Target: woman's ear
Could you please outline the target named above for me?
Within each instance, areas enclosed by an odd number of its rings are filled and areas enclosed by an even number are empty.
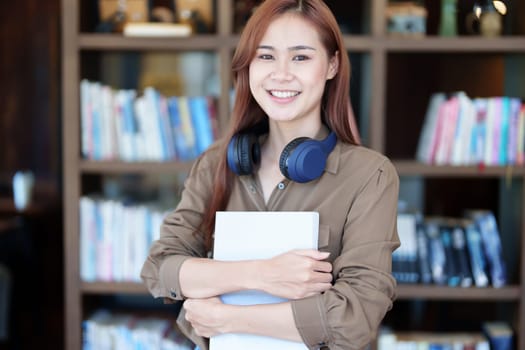
[[[327,75],[327,80],[329,80],[331,79],[337,74],[339,66],[339,51],[336,51],[334,55],[330,58],[329,67]]]

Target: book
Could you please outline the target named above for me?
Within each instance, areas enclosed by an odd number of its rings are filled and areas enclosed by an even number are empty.
[[[387,329],[380,332],[378,339],[378,350],[417,350],[423,349],[428,350],[432,349],[437,350],[489,350],[489,345],[484,335],[480,332],[444,332],[404,331],[392,331]]]
[[[440,225],[442,221],[442,218],[427,218],[425,220],[425,228],[429,243],[429,258],[433,282],[439,285],[445,285],[447,281],[448,277],[446,273],[446,254],[440,232]]]
[[[452,156],[452,147],[454,143],[454,139],[456,132],[457,122],[460,106],[458,96],[453,95],[444,102],[440,110],[439,123],[441,124],[439,137],[437,140],[437,146],[433,164],[441,165],[450,164]]]
[[[473,220],[480,232],[485,253],[488,261],[489,275],[492,286],[496,288],[501,287],[507,284],[506,265],[503,256],[501,240],[496,220],[494,214],[489,210],[475,210],[471,209],[466,211],[466,217]]]
[[[171,129],[168,125],[164,125],[166,120],[163,116],[163,112],[161,109],[161,100],[163,97],[158,89],[149,86],[144,89],[144,95],[146,106],[146,114],[142,118],[146,118],[151,125],[151,134],[148,142],[154,143],[155,147],[154,155],[156,160],[165,161],[170,158],[170,153],[168,150],[168,137],[164,131],[169,131],[171,134]]]
[[[168,158],[165,160],[173,160],[177,158],[173,131],[171,125],[171,123],[168,105],[168,98],[160,94],[158,104],[160,115],[160,131],[163,139],[164,155]]]
[[[486,111],[485,128],[486,126],[485,141],[484,156],[483,161],[485,165],[497,165],[498,157],[499,143],[500,133],[499,131],[500,127],[499,123],[500,117],[500,112],[498,106],[500,105],[499,101],[496,97],[486,98]]]
[[[470,152],[469,152],[472,156],[472,163],[477,164],[484,164],[485,149],[487,142],[487,98],[474,98],[473,101],[475,108],[475,123],[472,132],[471,139]]]
[[[209,112],[209,107],[207,97],[203,96],[192,96],[188,98],[188,104],[190,112],[193,129],[195,136],[195,143],[197,156],[202,153],[214,142],[213,128]]]
[[[471,144],[472,130],[474,126],[476,114],[473,102],[464,92],[460,91],[456,95],[458,98],[460,107],[459,108],[458,122],[455,135],[454,136],[454,142],[451,163],[453,165],[463,165],[472,164],[472,158],[469,152],[469,145]]]
[[[419,280],[419,275],[417,257],[417,251],[416,222],[417,216],[413,213],[398,213],[397,220],[397,230],[401,244],[399,248],[392,253],[393,267],[392,272],[398,283],[417,283]]]
[[[192,35],[192,28],[189,24],[175,23],[153,22],[129,22],[124,25],[123,30],[124,36],[141,37],[186,37]]]
[[[180,126],[182,135],[184,135],[184,140],[186,147],[186,152],[184,152],[185,156],[180,158],[184,160],[189,160],[194,159],[197,155],[197,149],[194,128],[192,120],[190,107],[189,104],[189,96],[180,96],[177,98],[178,106],[178,114],[180,118]]]
[[[116,108],[118,110],[117,117],[117,129],[119,148],[119,156],[122,161],[133,161],[137,160],[136,140],[138,132],[138,127],[133,109],[133,101],[136,95],[136,91],[132,89],[126,90],[121,89],[117,91],[116,96],[117,105]]]
[[[82,79],[80,83],[80,100],[81,106],[80,110],[81,136],[81,152],[82,156],[86,159],[90,159],[93,152],[92,124],[93,122],[92,116],[93,112],[92,100],[91,95],[91,82],[86,79]]]
[[[446,279],[448,286],[453,287],[459,286],[460,282],[460,277],[457,262],[454,255],[452,243],[452,231],[453,227],[448,220],[439,225],[439,232],[443,247],[445,255],[445,273],[447,277]]]
[[[97,279],[97,275],[95,266],[93,262],[97,261],[96,240],[97,229],[96,214],[96,203],[94,199],[90,197],[82,196],[79,201],[80,243],[80,279],[87,282],[92,282]]]
[[[419,283],[426,284],[432,283],[432,273],[430,265],[430,260],[429,243],[427,235],[425,229],[424,221],[422,217],[418,217],[416,224],[417,253],[418,257],[419,275]]]
[[[175,350],[193,350],[194,346],[188,339],[183,336],[172,320],[150,316],[128,313],[116,313],[107,309],[98,309],[90,316],[82,322],[83,334],[83,342],[82,347],[84,350],[109,349],[152,349]]]
[[[498,160],[497,165],[503,166],[508,164],[509,155],[508,152],[508,146],[510,139],[509,134],[510,134],[511,104],[511,100],[509,96],[504,96],[500,98],[500,127]]]
[[[425,116],[421,133],[419,138],[416,156],[417,160],[424,163],[431,163],[435,143],[438,135],[437,131],[439,116],[439,110],[444,102],[446,101],[446,95],[443,93],[435,93],[431,95]]]
[[[183,129],[181,118],[179,111],[179,101],[177,96],[172,96],[167,99],[169,119],[170,121],[170,126],[172,130],[173,139],[175,150],[176,155],[178,160],[183,161],[190,160],[193,156],[193,151],[188,149],[188,144]]]
[[[480,231],[472,220],[463,220],[463,226],[466,239],[466,243],[469,254],[471,271],[473,276],[474,285],[477,287],[487,287],[489,283],[487,272],[487,263],[485,255]]]
[[[114,108],[114,89],[107,85],[102,85],[100,90],[101,96],[101,136],[102,158],[104,160],[115,160],[117,151],[116,136],[116,128]]]
[[[318,212],[272,212],[218,211],[216,217],[213,258],[217,260],[232,261],[259,259],[268,259],[285,252],[296,249],[317,249],[318,244],[319,216]],[[210,338],[210,350],[243,350],[247,349],[256,350],[270,349],[275,350],[308,349],[303,343],[256,335],[246,334],[221,334]],[[221,300],[226,304],[244,305],[263,304],[285,302],[285,299],[262,292],[251,290],[246,290],[222,295]]]
[[[519,113],[521,105],[520,99],[516,98],[510,98],[509,117],[509,122],[507,150],[507,164],[515,165],[517,162],[518,142],[519,126]]]
[[[472,286],[473,282],[472,274],[470,265],[465,233],[460,221],[455,219],[452,225],[451,236],[452,257],[453,257],[455,264],[457,268],[457,272],[459,276],[459,286],[464,287],[468,287]]]
[[[103,143],[101,130],[103,126],[102,121],[102,100],[101,96],[102,84],[98,82],[91,82],[89,90],[89,98],[91,103],[90,116],[90,128],[88,129],[90,133],[89,137],[91,138],[90,143],[91,147],[90,150],[89,159],[94,160],[103,160],[103,151],[102,147]]]

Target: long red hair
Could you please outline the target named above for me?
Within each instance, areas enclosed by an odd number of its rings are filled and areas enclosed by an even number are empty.
[[[224,135],[224,140],[230,140],[232,136],[243,130],[249,129],[267,117],[251,94],[249,84],[249,67],[258,46],[271,22],[279,16],[291,12],[300,16],[314,25],[317,29],[321,41],[330,57],[338,55],[339,61],[338,72],[332,79],[327,81],[323,95],[321,108],[322,120],[336,134],[339,141],[352,144],[358,144],[359,139],[355,129],[351,112],[349,96],[350,64],[339,27],[331,11],[322,0],[265,0],[257,9],[249,19],[242,33],[232,60],[232,68],[235,93],[235,100],[229,128]],[[215,176],[211,200],[204,215],[199,231],[204,234],[205,242],[207,249],[211,249],[212,245],[216,211],[225,210],[230,196],[234,173],[228,168],[226,156],[227,142],[222,145],[222,153]]]

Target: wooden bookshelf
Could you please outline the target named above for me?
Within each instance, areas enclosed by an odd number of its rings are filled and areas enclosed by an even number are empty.
[[[477,287],[463,288],[435,286],[409,285],[400,285],[397,289],[398,300],[424,299],[427,300],[453,300],[476,301],[519,301],[521,297],[522,291],[520,286],[510,286],[499,288],[479,288]]]
[[[80,287],[82,293],[89,294],[147,294],[148,292],[146,288],[143,284],[139,283],[127,282],[83,282]]]
[[[82,173],[103,174],[107,174],[111,173],[115,174],[138,173],[164,173],[183,172],[187,172],[191,169],[192,163],[188,162],[180,163],[182,162],[126,162],[110,161],[98,162],[81,160],[79,166],[79,168]]]
[[[460,36],[453,38],[441,38],[436,35],[436,19],[439,15],[433,7],[429,9],[428,36],[415,39],[391,38],[386,33],[384,16],[387,0],[353,1],[361,28],[345,33],[344,44],[350,53],[359,55],[363,63],[361,71],[352,73],[361,80],[352,86],[353,92],[359,92],[356,112],[366,145],[387,155],[392,159],[401,177],[418,177],[450,181],[495,181],[507,179],[521,184],[520,200],[521,204],[518,214],[519,232],[510,233],[519,251],[517,272],[511,284],[503,288],[451,288],[434,286],[402,285],[398,286],[398,301],[423,300],[453,302],[513,303],[514,307],[519,350],[525,350],[525,216],[525,171],[524,167],[430,166],[414,161],[415,145],[418,138],[429,93],[441,89],[464,89],[468,94],[489,96],[495,94],[525,94],[523,79],[517,91],[504,90],[501,83],[505,78],[500,67],[508,56],[518,56],[525,60],[525,29],[518,24],[512,35],[489,39],[470,36]],[[114,34],[93,33],[89,0],[62,0],[62,54],[63,174],[65,281],[65,343],[67,349],[80,349],[82,342],[81,322],[85,318],[83,297],[90,295],[133,294],[147,294],[145,287],[137,283],[82,282],[80,277],[79,200],[84,193],[82,177],[86,175],[125,174],[157,174],[188,171],[192,163],[154,163],[98,162],[83,160],[80,155],[80,112],[79,85],[82,78],[82,58],[93,53],[168,51],[211,51],[218,59],[221,92],[218,101],[219,131],[227,125],[230,107],[229,92],[231,86],[230,61],[238,39],[238,33],[233,32],[233,9],[236,0],[216,0],[216,33],[182,38],[132,38]],[[453,76],[438,76],[427,80],[404,78],[400,72],[408,68],[405,60],[416,66],[428,65],[431,71],[434,64],[443,61],[467,65],[473,62],[487,68],[491,76],[499,79],[482,82],[455,68]],[[525,0],[517,0],[514,8],[523,17]],[[326,0],[329,5],[337,6],[335,1]],[[415,101],[411,104],[398,103],[398,101]],[[425,67],[413,74],[418,77]],[[391,317],[397,317],[393,309]]]
[[[500,167],[498,166],[453,166],[449,165],[437,166],[424,164],[411,160],[395,160],[394,164],[400,176],[409,175],[419,175],[427,177],[476,177],[499,178],[505,177],[520,178],[525,175],[525,168],[517,166]]]
[[[437,286],[431,285],[426,286],[413,284],[415,285],[399,285],[397,289],[397,300],[417,299],[438,300],[457,300],[474,301],[478,300],[493,301],[519,301],[521,297],[521,288],[517,285],[513,285],[500,288],[493,288],[489,287],[485,288],[469,287],[469,288]],[[115,293],[122,294],[148,294],[147,290],[143,284],[130,282],[83,282],[80,289],[87,294],[111,294]]]

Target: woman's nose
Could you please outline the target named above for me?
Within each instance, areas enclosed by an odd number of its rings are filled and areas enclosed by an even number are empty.
[[[293,75],[287,62],[276,62],[272,71],[270,75],[271,78],[277,80],[287,80],[291,79]]]

